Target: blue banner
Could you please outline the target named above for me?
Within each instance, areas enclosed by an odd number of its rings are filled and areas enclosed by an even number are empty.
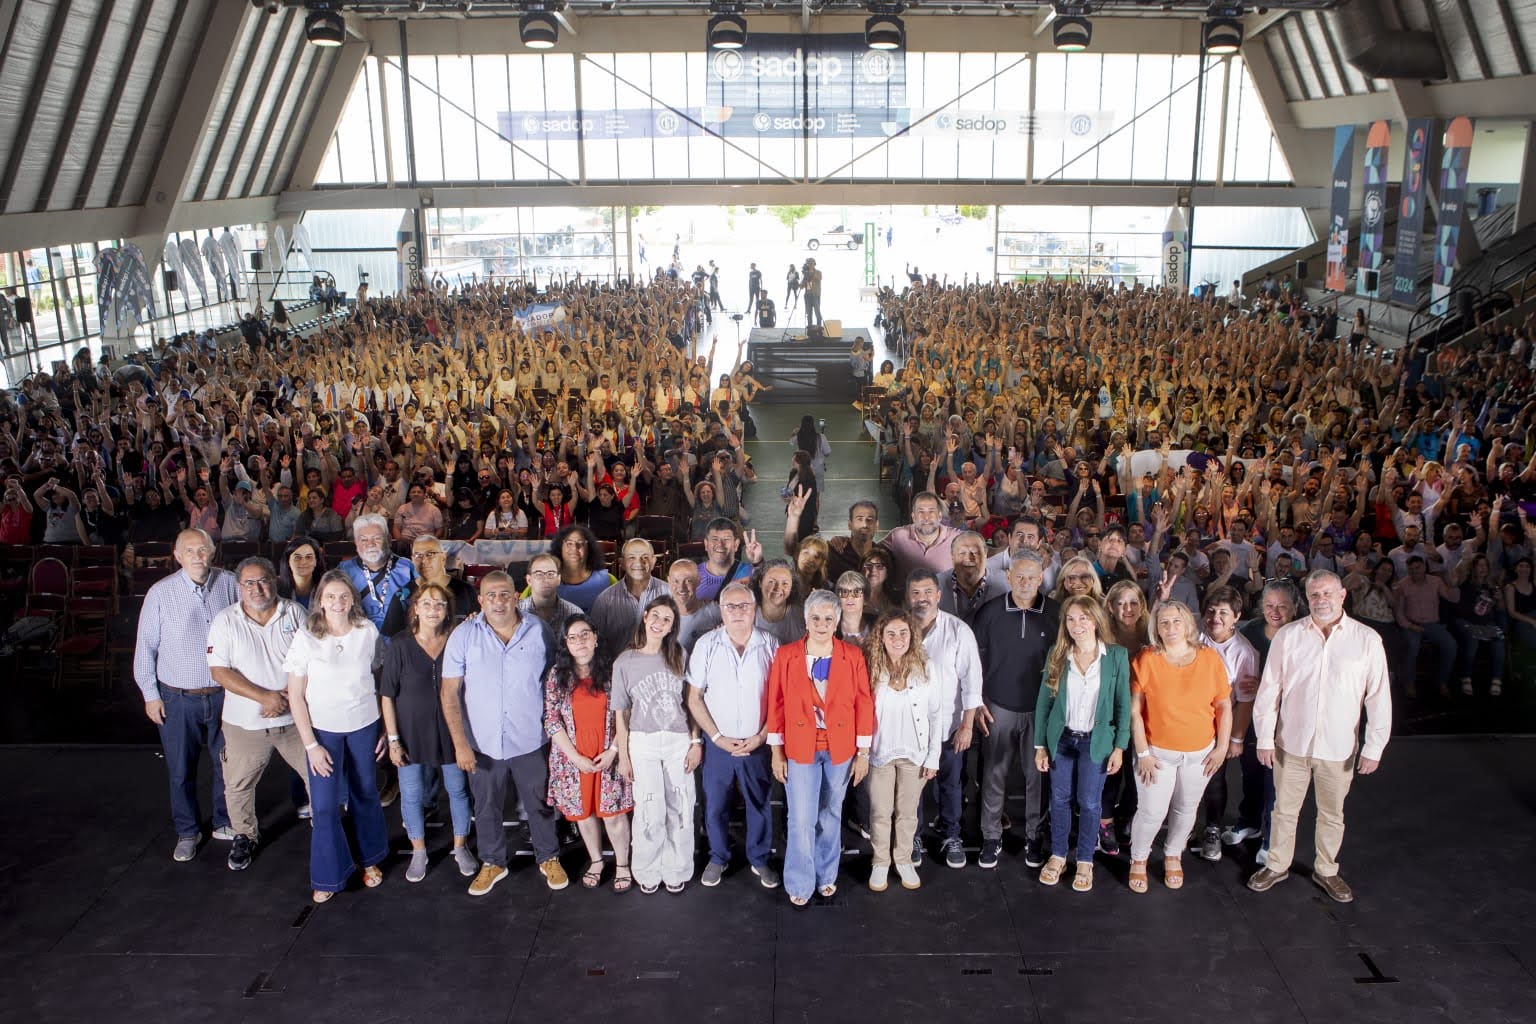
[[[1431,290],[1433,300],[1430,312],[1439,315],[1448,309],[1452,279],[1457,266],[1457,254],[1462,216],[1466,198],[1467,170],[1474,133],[1472,119],[1462,116],[1451,120],[1446,129],[1442,153],[1436,240],[1434,252],[1434,273]]]
[[[896,115],[907,107],[904,51],[868,50],[861,34],[798,35],[753,32],[742,50],[713,52],[707,62],[706,101],[730,112],[722,120],[721,135],[740,138],[767,135],[882,135],[884,125],[907,122]]]
[[[1379,120],[1371,124],[1367,136],[1363,167],[1363,186],[1359,272],[1357,276],[1357,291],[1361,296],[1380,297],[1379,272],[1383,263],[1384,221],[1386,205],[1386,167],[1390,145],[1390,122]],[[1367,288],[1367,271],[1377,271],[1377,284],[1375,288]]]
[[[1326,254],[1325,289],[1340,293],[1345,290],[1349,244],[1349,221],[1353,163],[1355,126],[1338,126],[1335,132],[1329,231]]]
[[[1397,240],[1394,250],[1394,272],[1391,295],[1392,301],[1410,306],[1415,303],[1427,183],[1426,167],[1432,119],[1409,119],[1408,124],[1400,198]]]

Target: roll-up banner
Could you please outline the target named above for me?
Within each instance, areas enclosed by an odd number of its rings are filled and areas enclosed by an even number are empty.
[[[1379,120],[1371,124],[1368,130],[1363,164],[1364,178],[1359,268],[1361,272],[1357,276],[1357,292],[1362,296],[1379,297],[1379,273],[1377,289],[1366,289],[1367,270],[1380,271],[1383,261],[1384,223],[1386,204],[1386,167],[1390,146],[1391,130],[1389,121]]]
[[[1466,200],[1467,171],[1474,132],[1472,119],[1460,115],[1447,124],[1443,142],[1439,191],[1439,206],[1434,257],[1431,312],[1437,315],[1447,311],[1453,275],[1457,267],[1457,252],[1464,205]]]
[[[1415,303],[1426,195],[1428,147],[1434,120],[1416,118],[1408,120],[1399,208],[1397,239],[1394,249],[1394,272],[1392,282],[1391,301],[1410,307]]]
[[[1326,256],[1325,288],[1330,291],[1341,292],[1345,289],[1349,247],[1349,222],[1353,164],[1355,126],[1337,126],[1334,141],[1329,233]]]

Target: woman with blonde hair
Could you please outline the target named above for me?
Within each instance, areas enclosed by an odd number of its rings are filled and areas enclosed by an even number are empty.
[[[1111,626],[1103,605],[1092,597],[1081,595],[1068,598],[1061,609],[1056,641],[1049,655],[1034,714],[1041,742],[1035,748],[1036,768],[1050,778],[1051,855],[1038,876],[1044,885],[1056,885],[1066,865],[1074,798],[1079,822],[1073,890],[1084,893],[1091,889],[1096,836],[1089,824],[1099,818],[1105,775],[1119,770],[1130,734],[1130,668],[1126,648],[1112,642]]]
[[[815,535],[802,538],[796,547],[795,562],[797,585],[797,593],[808,594],[820,589],[831,589],[831,583],[827,575],[829,556],[829,544],[821,537]]]
[[[1165,885],[1178,890],[1184,882],[1181,861],[1209,777],[1224,765],[1233,720],[1232,693],[1226,666],[1217,650],[1202,643],[1195,613],[1178,601],[1159,601],[1153,608],[1148,645],[1132,662],[1132,732],[1136,758],[1138,806],[1132,825],[1130,889],[1141,894],[1148,890],[1147,861],[1156,833],[1167,822],[1164,856]]]
[[[1105,594],[1104,605],[1114,643],[1126,649],[1128,656],[1133,656],[1148,644],[1148,607],[1144,593],[1136,583],[1128,580],[1120,580],[1113,584]]]
[[[1106,771],[1101,800],[1098,840],[1099,850],[1109,856],[1119,856],[1129,823],[1136,810],[1136,789],[1131,767],[1123,762],[1116,767]],[[1126,650],[1128,659],[1133,658],[1147,645],[1148,609],[1145,595],[1137,584],[1128,580],[1120,580],[1113,584],[1106,594],[1105,605],[1114,642]]]
[[[1050,597],[1059,603],[1070,597],[1086,594],[1102,600],[1104,594],[1101,581],[1092,561],[1085,556],[1077,555],[1065,560],[1058,574],[1056,588]]]
[[[947,723],[941,663],[929,660],[921,640],[921,629],[909,612],[894,610],[881,615],[865,643],[874,700],[875,723],[869,772],[870,829],[873,857],[869,888],[877,893],[886,890],[892,857],[903,888],[919,889],[920,881],[912,861],[913,841],[917,831],[919,801],[926,782],[936,776]]]

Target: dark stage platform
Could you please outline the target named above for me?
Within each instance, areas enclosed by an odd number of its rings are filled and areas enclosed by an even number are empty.
[[[802,404],[835,401],[852,401],[861,397],[852,377],[849,357],[855,338],[861,338],[868,344],[873,340],[868,327],[841,327],[838,337],[810,339],[804,326],[791,328],[753,329],[748,339],[747,354],[753,365],[753,377],[774,388],[755,399],[757,404],[790,403]]]
[[[164,766],[154,748],[0,747],[0,844],[0,1018],[29,1022],[474,1021],[875,1021],[1212,1022],[1529,1021],[1536,1005],[1536,897],[1529,866],[1536,840],[1536,738],[1394,740],[1378,775],[1354,783],[1342,864],[1358,898],[1352,906],[1330,903],[1302,872],[1262,897],[1243,889],[1253,848],[1214,865],[1187,856],[1188,885],[1177,894],[1163,889],[1155,862],[1151,894],[1134,896],[1123,885],[1125,861],[1101,858],[1093,893],[1041,887],[1012,844],[997,871],[924,866],[922,891],[868,892],[866,856],[845,856],[841,890],[832,901],[799,911],[737,869],[715,890],[692,885],[679,896],[582,890],[575,878],[583,856],[568,849],[571,888],[550,894],[526,856],[489,896],[474,900],[444,856],[449,836],[435,828],[433,872],[419,885],[405,883],[403,862],[391,861],[381,889],[348,891],[320,908],[307,899],[307,833],[287,803],[284,775],[272,769],[263,785],[264,846],[252,869],[237,875],[224,866],[227,844],[209,841],[191,864],[172,863]],[[398,809],[386,810],[401,849]],[[1309,827],[1297,859],[1310,861]]]

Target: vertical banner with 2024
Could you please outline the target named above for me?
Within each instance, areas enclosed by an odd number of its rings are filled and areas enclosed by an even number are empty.
[[[1385,174],[1390,146],[1391,131],[1389,122],[1381,120],[1372,123],[1368,130],[1363,165],[1363,186],[1359,272],[1357,279],[1357,293],[1363,296],[1377,297],[1380,293],[1379,272],[1383,263],[1384,221],[1386,205],[1386,181]],[[1367,288],[1367,270],[1376,271],[1377,283],[1376,288]]]
[[[1442,151],[1438,217],[1434,255],[1434,269],[1431,290],[1432,300],[1431,313],[1438,315],[1448,310],[1452,279],[1457,266],[1457,254],[1462,217],[1466,198],[1467,170],[1474,133],[1472,120],[1464,115],[1450,120],[1445,132]]]
[[[1391,294],[1391,301],[1412,306],[1416,297],[1427,183],[1428,146],[1433,125],[1432,119],[1416,119],[1408,120],[1400,198],[1397,239],[1394,251],[1394,271]]]
[[[1326,257],[1325,288],[1330,291],[1341,292],[1345,290],[1349,245],[1349,221],[1353,163],[1355,126],[1338,126],[1335,132],[1329,230]]]

